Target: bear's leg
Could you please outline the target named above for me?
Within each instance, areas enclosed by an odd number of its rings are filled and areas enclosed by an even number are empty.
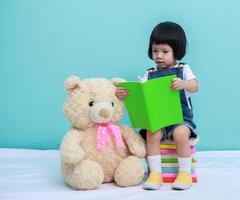
[[[144,175],[144,169],[143,165],[140,160],[140,159],[135,156],[129,156],[120,163],[116,170],[114,175],[114,179],[117,185],[124,187],[130,186],[134,186],[139,184],[142,182]]]
[[[82,160],[75,168],[73,171],[71,176],[68,181],[68,184],[75,189],[85,190],[96,189],[102,184],[104,178],[104,174],[102,169],[100,165],[96,162],[91,160]]]

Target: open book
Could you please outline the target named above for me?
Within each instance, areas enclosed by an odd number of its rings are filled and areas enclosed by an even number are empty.
[[[170,85],[172,84],[172,80],[177,76],[175,75],[166,76],[152,79],[145,82],[124,82],[118,83],[118,86],[127,88],[129,95],[123,100],[127,108],[128,113],[131,123],[134,128],[142,128],[155,132],[160,129],[167,126],[179,123],[183,121],[182,111],[179,91],[170,89]]]

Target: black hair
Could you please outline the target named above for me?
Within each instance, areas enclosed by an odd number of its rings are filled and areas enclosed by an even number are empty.
[[[182,27],[179,25],[173,22],[164,22],[159,24],[153,29],[153,30],[150,37],[148,52],[148,56],[152,59],[152,45],[155,44],[168,44],[173,49],[174,57],[177,60],[181,60],[184,56],[186,52],[187,41],[185,33]]]

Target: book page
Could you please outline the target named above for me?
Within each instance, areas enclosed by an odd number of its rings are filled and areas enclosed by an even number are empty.
[[[179,91],[173,90],[170,89],[170,85],[172,84],[172,80],[177,76],[175,75],[171,75],[163,77],[162,77],[149,80],[144,84],[144,88],[146,107],[149,116],[150,130],[152,131],[156,131],[164,127],[182,122],[182,112],[180,98]]]
[[[150,128],[149,123],[149,116],[147,116],[147,112],[145,103],[145,99],[142,86],[143,86],[144,83],[138,82],[120,82],[122,83],[118,83],[118,86],[127,88],[128,92],[129,92],[129,96],[125,97],[123,100],[127,108],[128,114],[131,121],[132,126],[136,128],[141,128],[143,127]]]

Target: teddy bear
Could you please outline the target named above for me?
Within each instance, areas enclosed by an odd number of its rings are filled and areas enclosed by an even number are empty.
[[[146,156],[146,146],[144,141],[140,135],[133,129],[127,126],[119,123],[124,113],[124,103],[115,96],[116,83],[124,80],[119,78],[115,78],[111,80],[100,78],[81,79],[76,76],[71,76],[65,80],[64,86],[67,93],[67,98],[63,106],[64,114],[72,126],[63,138],[60,148],[61,162],[61,169],[63,178],[66,183],[74,189],[79,190],[86,190],[97,189],[104,183],[115,182],[117,186],[125,187],[134,186],[140,184],[144,176],[144,168],[140,159]]]

